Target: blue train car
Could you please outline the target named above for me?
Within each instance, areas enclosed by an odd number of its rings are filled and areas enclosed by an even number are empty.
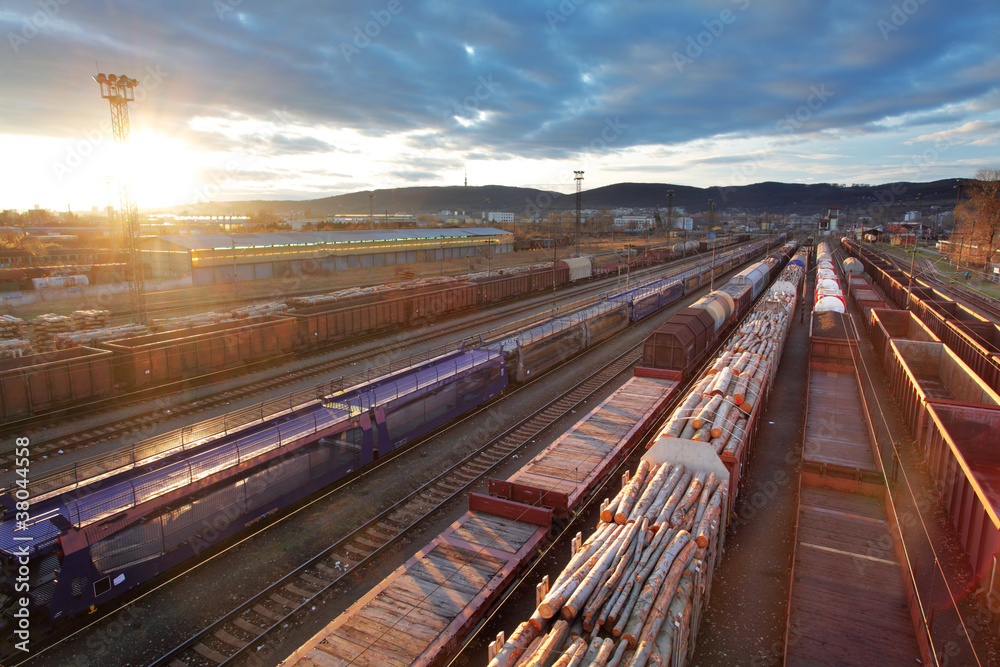
[[[254,423],[199,446],[31,504],[29,518],[17,517],[15,501],[9,494],[0,498],[5,511],[0,521],[0,555],[5,587],[11,585],[22,555],[29,559],[31,607],[52,621],[87,612],[278,511],[501,394],[508,382],[501,355],[492,349],[456,352],[380,380],[301,405],[275,419]]]

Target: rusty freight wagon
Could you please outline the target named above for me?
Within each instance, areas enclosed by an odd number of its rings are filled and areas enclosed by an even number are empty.
[[[114,354],[116,380],[128,388],[140,389],[202,375],[236,366],[255,362],[292,352],[294,344],[294,319],[282,316],[261,316],[247,319],[195,327],[107,342],[101,345]]]
[[[0,361],[0,418],[5,419],[29,415],[67,405],[106,397],[114,391],[112,352],[84,347],[77,347]]]

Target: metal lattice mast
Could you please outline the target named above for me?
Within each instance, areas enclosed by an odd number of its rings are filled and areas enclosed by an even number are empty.
[[[131,195],[125,174],[119,174],[120,219],[124,245],[128,263],[128,284],[133,321],[137,324],[147,325],[144,282],[139,245],[140,234],[137,205]],[[129,144],[130,130],[128,112],[128,102],[134,101],[134,88],[139,82],[126,76],[108,75],[101,73],[94,77],[100,86],[102,98],[110,102],[113,136],[116,144],[123,146]]]
[[[578,170],[574,171],[576,184],[576,212],[575,227],[576,255],[580,256],[581,213],[582,205],[582,197],[581,190],[584,171]]]

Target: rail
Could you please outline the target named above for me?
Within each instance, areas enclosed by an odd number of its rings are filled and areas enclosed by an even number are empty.
[[[880,396],[868,365],[862,355],[860,347],[850,346],[852,359],[858,379],[869,435],[875,447],[876,463],[887,490],[885,497],[899,545],[905,580],[912,606],[911,615],[922,631],[917,640],[935,665],[948,664],[953,652],[964,653],[959,662],[982,665],[971,631],[959,607],[944,567],[951,557],[940,555],[921,508],[922,495],[902,464],[904,458],[885,415],[891,410]],[[958,624],[946,640],[937,643],[934,632],[935,617],[953,610]],[[845,318],[845,328],[856,341],[862,339],[853,318]],[[932,562],[921,564],[917,553],[922,550],[932,555]],[[935,591],[946,593],[946,603],[934,605]],[[963,639],[967,647],[958,646],[955,642]],[[901,512],[902,499],[909,507]]]
[[[69,491],[119,473],[151,463],[171,455],[199,447],[210,439],[221,437],[287,414],[311,402],[358,385],[369,384],[373,378],[385,377],[461,349],[466,345],[467,341],[463,341],[442,346],[354,374],[318,384],[309,389],[288,394],[278,399],[270,400],[189,426],[183,427],[133,444],[113,452],[82,460],[31,481],[32,500],[36,502],[61,492]],[[2,490],[5,494],[16,490],[16,483]]]
[[[375,533],[384,532],[399,510],[400,505],[416,505],[421,508],[417,516],[369,549],[367,555],[350,568],[351,572],[369,563],[403,538],[423,520],[485,478],[535,437],[562,416],[581,406],[595,394],[636,361],[636,345],[595,372],[589,380],[539,408],[531,414],[408,495],[398,503],[369,520],[337,542],[311,558],[228,613],[177,646],[150,665],[154,667],[189,663],[177,659],[191,652],[201,655],[213,650],[202,643],[232,624],[246,632],[248,627],[255,627],[243,617],[252,613],[260,614],[259,607],[277,594],[287,601],[289,583],[308,594],[282,615],[268,616],[270,624],[230,655],[215,654],[217,665],[228,665],[259,647],[305,609],[311,606],[346,575],[347,570],[334,572],[324,561],[330,561],[357,537],[370,545]],[[320,579],[324,584],[317,590],[304,591],[301,585],[301,574],[312,571],[307,580]],[[489,464],[481,463],[485,453],[499,449],[502,454],[499,458],[489,457]],[[551,411],[556,405],[560,414],[552,416]],[[425,501],[430,495],[436,499],[431,503]],[[527,425],[529,429],[527,436],[521,434]],[[474,473],[459,473],[471,469]]]

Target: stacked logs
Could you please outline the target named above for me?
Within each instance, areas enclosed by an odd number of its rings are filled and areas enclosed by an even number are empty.
[[[288,310],[287,304],[280,302],[267,302],[269,303],[256,304],[233,309],[230,313],[234,319],[244,319],[261,316],[282,314]]]
[[[22,339],[0,339],[0,359],[4,359],[17,358],[29,355],[33,352],[30,341]]]
[[[670,655],[678,665],[693,647],[695,631],[705,604],[715,563],[721,551],[728,486],[712,473],[644,460],[615,497],[603,504],[598,529],[578,548],[567,567],[544,593],[534,614],[496,652],[490,667],[518,665],[596,665],[640,667],[648,663],[669,664]]]
[[[72,313],[72,317],[76,331],[81,331],[105,328],[110,325],[111,314],[109,310],[77,310]]]
[[[74,328],[73,318],[52,314],[42,314],[31,321],[32,330],[34,335],[34,348],[41,353],[55,350],[55,334],[72,332]]]
[[[11,315],[3,314],[0,317],[0,340],[22,340],[26,338],[26,329],[25,322],[21,319]]]
[[[67,349],[82,346],[93,347],[104,341],[124,339],[147,334],[149,330],[145,325],[127,324],[118,326],[64,333],[54,334],[54,340],[56,349]]]
[[[531,618],[520,625],[507,642],[495,642],[491,667],[515,665],[548,666],[590,665],[640,667],[648,664],[683,665],[692,656],[702,609],[707,605],[714,567],[722,549],[729,506],[729,480],[717,480],[714,472],[687,469],[684,465],[643,461],[616,496],[602,505],[601,522],[595,532],[576,549],[570,562],[553,584],[545,589]],[[792,284],[770,291],[754,309],[669,418],[655,442],[666,436],[711,444],[723,462],[739,453],[755,405],[761,401],[780,356],[795,307],[795,293],[803,275],[799,266],[787,267],[778,280]]]

